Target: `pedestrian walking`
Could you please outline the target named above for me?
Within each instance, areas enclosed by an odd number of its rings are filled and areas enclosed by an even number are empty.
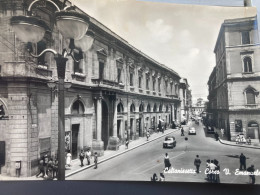
[[[169,170],[171,166],[170,160],[168,154],[169,153],[166,153],[164,158],[165,170],[168,171]]]
[[[58,161],[56,157],[53,163],[53,178],[57,177],[58,175]]]
[[[220,131],[221,131],[222,139],[224,136],[224,129],[222,127]]]
[[[37,178],[41,173],[43,178],[45,174],[43,164],[44,161],[42,160],[40,160],[39,165],[39,173],[37,174],[36,175]]]
[[[255,178],[254,171],[255,173],[254,165],[251,165],[248,169],[247,167],[247,171],[250,172],[249,177],[249,183],[254,184],[255,184]]]
[[[79,155],[79,158],[81,163],[81,167],[85,166],[84,165],[83,163],[84,159],[84,155],[85,157],[84,152],[82,149]]]
[[[165,181],[165,177],[163,173],[160,173],[160,180],[158,181],[164,182]]]
[[[181,136],[184,136],[184,130],[182,126],[181,129]]]
[[[48,160],[47,169],[47,175],[48,179],[53,179],[53,160],[51,157],[49,161]]]
[[[96,151],[94,154],[94,161],[95,165],[94,169],[97,169],[98,158],[97,153]]]
[[[219,138],[219,136],[217,132],[216,131],[215,134],[215,138],[217,142]]]
[[[209,163],[210,165],[210,160],[209,158],[206,162],[206,170],[210,171],[208,170],[210,170]],[[211,174],[207,173],[207,180],[210,181],[210,175]]]
[[[150,134],[149,129],[146,134],[147,140],[148,142],[149,140]]]
[[[128,145],[129,143],[128,139],[126,139],[125,146],[126,149],[128,149]]]
[[[71,167],[71,164],[72,156],[70,152],[70,150],[68,150],[66,157],[66,165],[69,167]]]
[[[212,184],[215,180],[215,176],[214,171],[215,173],[216,165],[214,164],[214,160],[211,160],[209,165],[210,177],[210,181]]]
[[[199,155],[196,155],[196,157],[194,161],[194,165],[196,166],[196,172],[199,173],[200,171],[199,170],[201,162],[200,158],[199,160]]]
[[[156,182],[158,179],[157,174],[155,172],[151,178],[151,181]]]
[[[216,171],[215,177],[215,181],[216,183],[220,183],[220,175],[219,177],[220,170],[220,166],[218,161],[216,160],[214,160],[214,164],[216,165],[215,171]]]
[[[241,153],[240,158],[240,172],[243,168],[243,170],[246,170],[246,158],[243,153]]]
[[[240,136],[238,134],[236,137],[236,144],[238,144],[240,140]]]
[[[43,157],[43,164],[44,172],[44,176],[42,177],[47,177],[47,167],[49,159],[48,161],[48,156],[46,153]]]
[[[249,135],[248,140],[248,145],[251,145],[251,139]]]
[[[87,149],[86,154],[87,163],[89,163],[86,165],[90,165],[91,154],[90,149]]]

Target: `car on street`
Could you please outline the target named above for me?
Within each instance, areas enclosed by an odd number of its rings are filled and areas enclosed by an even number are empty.
[[[209,126],[207,128],[207,133],[209,134],[213,134],[214,132],[214,128]]]
[[[191,135],[192,134],[196,135],[196,129],[193,127],[192,126],[189,130],[188,134]]]
[[[166,135],[165,140],[163,143],[163,148],[170,148],[168,147],[172,148],[176,147],[176,141],[174,136],[167,136]]]

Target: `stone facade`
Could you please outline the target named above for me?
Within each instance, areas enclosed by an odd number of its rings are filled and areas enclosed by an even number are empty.
[[[216,55],[216,65],[209,79],[209,97],[208,95],[210,110],[213,114],[213,117],[217,127],[226,129],[224,130],[230,140],[234,140],[237,134],[243,133],[246,137],[250,137],[256,141],[259,141],[260,107],[259,91],[260,89],[260,50],[258,33],[257,28],[257,21],[255,17],[249,17],[251,18],[246,18],[227,20],[222,24],[214,51]]]
[[[120,144],[124,144],[126,139],[134,140],[145,135],[148,130],[152,132],[156,130],[159,119],[165,120],[168,127],[172,121],[180,120],[180,103],[179,94],[180,76],[176,72],[139,51],[123,39],[93,18],[90,18],[90,28],[95,34],[95,40],[92,47],[87,52],[83,52],[77,46],[74,52],[75,59],[82,52],[83,59],[77,64],[69,57],[66,66],[66,80],[71,81],[73,86],[65,91],[65,132],[66,148],[71,150],[73,158],[78,158],[79,150],[88,148],[102,156],[106,149],[116,150]],[[5,143],[5,160],[2,170],[2,174],[16,176],[15,165],[16,161],[21,161],[21,177],[31,176],[36,173],[39,160],[45,153],[53,157],[57,156],[58,138],[58,90],[48,88],[47,83],[50,79],[57,80],[56,64],[53,55],[47,53],[39,59],[32,58],[27,51],[27,44],[17,39],[10,25],[10,18],[14,15],[24,15],[26,9],[31,1],[26,1],[27,5],[21,0],[15,1],[1,1],[0,28],[0,105],[4,111],[0,111],[0,143]],[[33,14],[42,18],[52,29],[52,33],[47,32],[41,42],[32,45],[33,53],[38,54],[45,48],[51,48],[61,53],[63,48],[68,48],[69,41],[64,39],[58,32],[53,20],[55,7],[46,1],[46,5],[31,9]],[[62,8],[62,2],[54,0],[57,5]],[[71,3],[67,1],[67,6]],[[76,8],[78,12],[82,11]]]

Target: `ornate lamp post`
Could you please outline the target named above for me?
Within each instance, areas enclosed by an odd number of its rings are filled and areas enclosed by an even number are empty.
[[[52,49],[46,49],[38,55],[34,55],[30,53],[33,57],[37,58],[41,56],[46,52],[50,52],[54,54],[57,68],[58,80],[58,180],[65,180],[65,134],[64,123],[65,119],[64,100],[64,88],[69,88],[72,84],[64,81],[65,77],[66,63],[68,59],[67,56],[71,56],[75,62],[76,61],[72,53],[75,48],[74,40],[76,41],[77,47],[81,47],[82,51],[87,51],[91,46],[93,42],[94,38],[94,33],[90,31],[87,32],[89,24],[89,18],[85,15],[77,12],[73,10],[68,10],[67,7],[62,10],[53,2],[50,0],[35,0],[29,5],[28,10],[29,16],[13,16],[11,19],[11,24],[15,33],[20,40],[24,42],[29,42],[36,43],[40,41],[44,36],[46,30],[50,30],[47,24],[42,20],[35,17],[31,16],[31,9],[35,3],[41,1],[48,2],[54,5],[57,10],[55,14],[56,25],[63,37],[70,40],[69,49],[70,49],[69,53],[64,47],[62,54],[59,53]],[[50,88],[55,87],[56,83],[51,81],[47,83]]]

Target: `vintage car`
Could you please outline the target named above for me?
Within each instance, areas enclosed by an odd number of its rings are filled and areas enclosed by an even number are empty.
[[[209,126],[207,128],[207,133],[211,134],[215,133],[214,130],[214,128]]]
[[[189,130],[188,134],[191,135],[192,134],[196,135],[196,131],[194,127],[191,127]]]
[[[167,136],[166,135],[165,140],[163,143],[163,148],[168,148],[168,147],[172,148],[176,147],[176,141],[174,136]]]

